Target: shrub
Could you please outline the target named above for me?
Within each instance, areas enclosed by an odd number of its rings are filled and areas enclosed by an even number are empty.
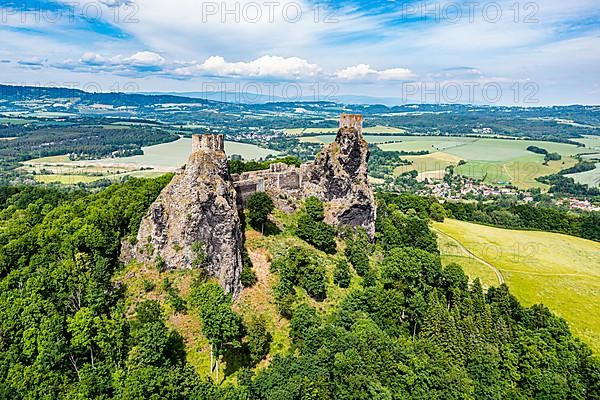
[[[276,299],[290,301],[289,294],[293,293],[293,286],[296,285],[303,287],[310,296],[318,300],[323,300],[326,296],[326,271],[314,253],[300,247],[293,247],[288,250],[287,254],[276,259],[272,265],[272,270],[279,273],[280,281],[276,288]]]
[[[335,284],[342,288],[348,288],[350,284],[351,278],[351,274],[348,262],[345,260],[341,259],[337,261],[334,271],[333,278]]]
[[[192,265],[195,267],[201,267],[205,265],[208,261],[208,255],[206,251],[206,246],[202,241],[197,241],[192,244],[191,248],[194,258],[192,261]]]
[[[310,329],[320,325],[320,320],[314,308],[305,303],[301,303],[296,309],[293,314],[290,324],[290,336],[294,342],[302,341]]]
[[[275,208],[274,204],[270,196],[264,192],[258,192],[251,195],[247,202],[246,207],[248,211],[248,216],[250,225],[264,233],[264,226],[267,221],[268,223],[268,216],[272,213]]]
[[[253,314],[245,325],[246,335],[245,340],[252,365],[255,365],[263,359],[268,354],[271,341],[272,341],[272,336],[268,330],[266,318],[262,315],[257,316]]]
[[[146,293],[150,292],[155,289],[155,284],[153,281],[146,279],[144,279],[143,284],[143,289]]]
[[[162,272],[164,270],[166,263],[163,257],[159,255],[155,259],[155,266],[158,272]]]
[[[245,265],[244,264],[240,278],[240,280],[242,284],[245,288],[251,287],[257,282],[257,278],[256,274],[253,269]]]
[[[352,233],[347,239],[345,252],[346,256],[357,272],[360,277],[364,276],[369,270],[369,256],[372,250],[372,246],[368,236],[364,228],[359,228],[356,232]]]
[[[309,197],[306,201],[298,219],[297,229],[296,232],[299,237],[318,249],[330,254],[336,253],[335,229],[324,222],[324,212],[323,203],[315,197]]]
[[[241,275],[240,280],[243,286],[247,288],[253,286],[257,281],[256,273],[253,269],[253,265],[246,248],[244,248],[242,253],[243,267]]]

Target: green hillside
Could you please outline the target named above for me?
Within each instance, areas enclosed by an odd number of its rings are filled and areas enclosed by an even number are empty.
[[[247,254],[241,279],[246,287],[234,301],[201,266],[188,270],[166,271],[160,258],[144,266],[134,261],[124,266],[119,260],[121,244],[133,241],[142,217],[170,178],[132,179],[96,193],[29,187],[3,187],[0,195],[0,399],[175,399],[180,400],[391,399],[598,399],[600,363],[585,343],[572,336],[566,323],[544,306],[523,307],[505,285],[485,290],[477,279],[470,282],[460,265],[442,262],[429,221],[416,215],[415,208],[424,198],[389,195],[379,202],[376,241],[372,244],[364,231],[337,231],[323,221],[323,204],[315,198],[307,199],[297,213],[272,212],[265,224],[256,210],[247,210],[246,241]],[[581,250],[574,240],[564,257],[575,257]],[[585,273],[591,274],[594,267],[592,258]],[[547,245],[559,246],[560,239]],[[568,266],[558,272],[568,274]]]
[[[546,232],[500,229],[451,219],[447,219],[444,223],[434,223],[435,229],[457,240],[476,256],[488,262],[500,270],[512,292],[524,305],[543,304],[568,321],[574,333],[590,344],[596,352],[600,351],[600,315],[598,311],[600,304],[600,243],[566,235]],[[479,277],[489,285],[498,283],[490,269],[472,257],[466,256],[471,260],[468,265],[476,264],[466,269],[469,275]],[[439,242],[443,257],[454,261],[456,257],[461,255],[457,249]]]

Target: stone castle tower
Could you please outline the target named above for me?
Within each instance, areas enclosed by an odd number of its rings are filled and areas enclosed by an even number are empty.
[[[224,152],[224,134],[218,134],[215,135],[211,134],[193,134],[192,137],[192,154],[199,151],[216,152]]]
[[[362,136],[363,122],[363,116],[356,114],[342,114],[340,118],[339,125],[339,129],[350,128],[354,128]]]
[[[238,211],[237,193],[233,185],[228,169],[223,135],[192,135],[192,152],[184,169],[178,171],[171,181],[162,191],[141,222],[137,237],[137,243],[130,249],[124,249],[123,260],[134,259],[144,263],[160,263],[164,269],[174,270],[179,269],[202,268],[210,275],[218,279],[222,287],[235,297],[241,289],[240,276],[242,269],[242,258],[243,240],[241,220]]]

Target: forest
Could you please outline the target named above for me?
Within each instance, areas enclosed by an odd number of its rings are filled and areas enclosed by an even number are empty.
[[[152,300],[141,300],[133,311],[126,309],[123,283],[112,278],[123,267],[117,259],[122,238],[134,236],[143,215],[171,176],[154,179],[131,179],[95,193],[23,187],[0,189],[0,399],[366,399],[600,399],[600,362],[587,345],[571,335],[567,323],[542,305],[522,307],[505,285],[485,290],[478,280],[470,281],[458,264],[441,265],[434,235],[427,225],[432,206],[428,199],[391,195],[379,196],[376,243],[370,243],[364,232],[346,232],[335,248],[333,227],[322,229],[322,205],[312,199],[300,212],[304,229],[298,233],[308,243],[273,261],[272,273],[279,277],[277,304],[282,317],[290,320],[291,351],[274,356],[265,367],[255,367],[267,354],[270,334],[260,319],[246,322],[233,310],[231,297],[209,279],[196,281],[181,310],[197,313],[203,322],[200,333],[209,339],[217,361],[245,351],[247,360],[234,382],[222,383],[222,376],[200,377],[186,360],[182,337],[167,325],[161,304]],[[347,295],[327,312],[319,311],[310,303],[326,300],[330,284],[348,288],[349,276],[358,276],[360,284],[346,289]],[[319,251],[311,243],[340,258],[332,278],[319,262]],[[313,300],[306,302],[300,294],[304,289]]]
[[[140,126],[107,128],[100,126],[63,126],[26,129],[21,135],[13,140],[0,141],[0,157],[6,162],[14,162],[49,156],[69,154],[73,159],[90,159],[111,156],[126,156],[143,154],[141,147],[177,140],[178,136],[156,127],[148,127]]]

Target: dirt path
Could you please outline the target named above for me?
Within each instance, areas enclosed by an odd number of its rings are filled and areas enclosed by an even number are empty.
[[[473,253],[465,247],[459,241],[453,237],[437,229],[433,228],[434,231],[444,236],[453,242],[457,245],[467,254],[471,257],[493,270],[496,275],[500,285],[505,283],[504,277],[501,271],[497,268],[488,262],[479,257]]]
[[[515,181],[514,177],[511,175],[507,166],[507,164],[503,164],[503,169],[505,173],[506,173],[509,178],[511,183]]]

